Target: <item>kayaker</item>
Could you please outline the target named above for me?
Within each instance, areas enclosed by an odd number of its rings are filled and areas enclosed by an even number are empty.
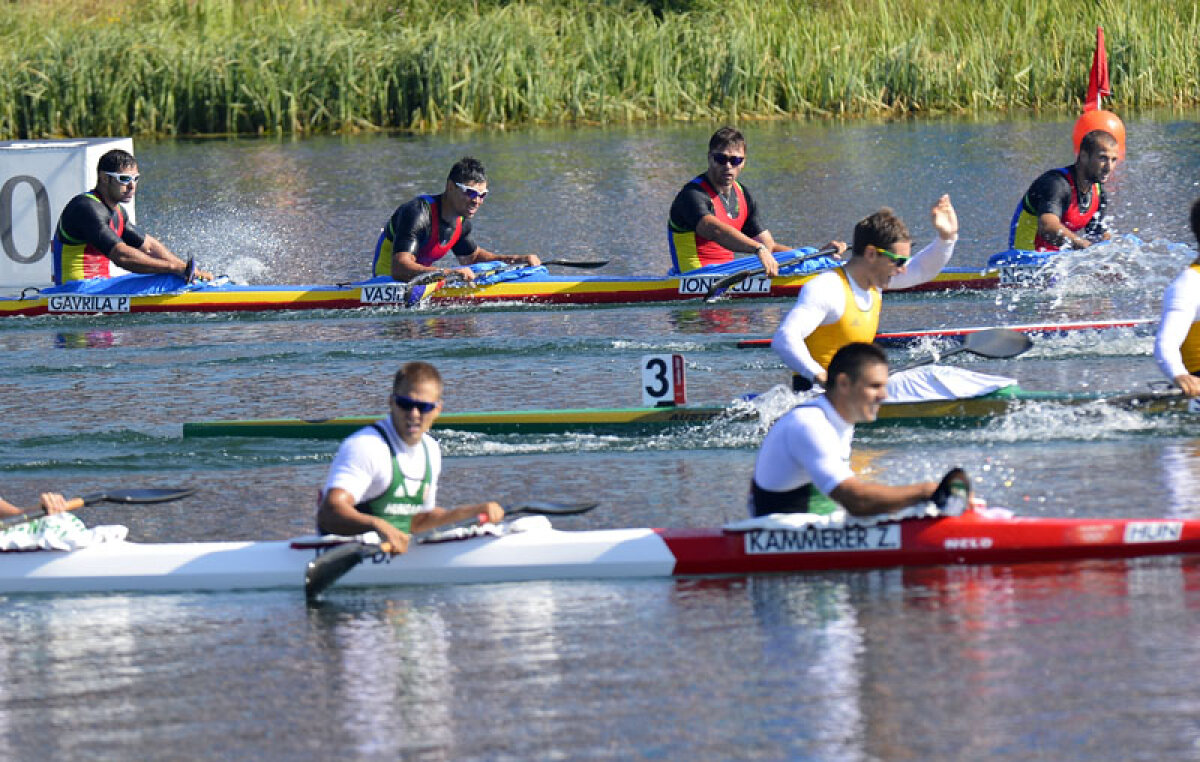
[[[405,203],[396,209],[381,232],[376,245],[373,266],[373,276],[390,276],[395,280],[406,282],[422,274],[439,271],[447,275],[454,273],[469,281],[475,279],[475,273],[466,265],[495,261],[516,265],[539,266],[542,260],[536,255],[499,255],[479,247],[471,237],[471,220],[478,211],[489,192],[485,169],[479,159],[464,157],[450,169],[443,193],[436,195],[421,195]],[[463,267],[445,268],[436,266],[436,262],[452,252]]]
[[[854,232],[852,254],[843,267],[821,273],[803,286],[795,303],[774,334],[771,347],[797,376],[796,389],[806,389],[826,381],[826,368],[837,350],[852,341],[871,342],[877,332],[882,301],[882,290],[912,287],[933,279],[950,261],[958,235],[958,220],[949,196],[943,194],[931,208],[931,218],[938,237],[914,256],[911,255],[911,236],[905,223],[889,208],[883,208],[857,223]]]
[[[849,464],[855,423],[874,421],[886,394],[888,367],[886,355],[877,345],[857,341],[840,348],[830,361],[826,393],[789,411],[776,421],[764,438],[756,458],[748,504],[751,517],[777,513],[805,513],[828,514],[842,507],[855,516],[893,512],[928,500],[944,506],[951,491],[959,485],[969,491],[966,475],[959,469],[952,469],[940,483],[926,482],[894,486],[869,482],[855,475]]]
[[[1162,372],[1188,397],[1200,397],[1200,296],[1200,257],[1197,257],[1186,269],[1175,278],[1165,291],[1160,324],[1156,335],[1155,358]],[[1200,243],[1200,198],[1191,205],[1190,224],[1194,236]]]
[[[1009,248],[1022,250],[1055,251],[1071,248],[1081,249],[1111,237],[1105,219],[1107,198],[1103,185],[1109,178],[1120,158],[1118,142],[1110,133],[1096,129],[1082,138],[1075,164],[1050,170],[1038,177],[1023,196],[1014,213],[1010,227]]]
[[[672,262],[672,275],[688,272],[704,266],[732,261],[737,256],[755,254],[762,264],[766,275],[773,277],[780,271],[774,252],[788,251],[794,248],[776,243],[760,218],[758,206],[749,191],[737,180],[746,162],[746,143],[743,134],[733,127],[722,127],[709,140],[706,172],[690,180],[676,196],[670,208],[668,238]],[[839,254],[847,248],[843,242],[834,241],[827,245],[835,247]]]
[[[67,502],[62,494],[51,492],[40,494],[40,507],[44,509],[48,515],[63,512],[67,510]],[[5,516],[19,515],[27,510],[14,505],[0,498],[0,515]]]
[[[358,431],[342,442],[331,465],[316,517],[318,532],[352,536],[374,530],[399,553],[407,549],[410,534],[477,517],[495,523],[505,514],[498,502],[487,502],[450,509],[436,507],[437,484],[441,469],[441,454],[438,442],[427,434],[442,409],[443,381],[437,369],[425,362],[409,362],[395,374],[389,401],[389,416]]]
[[[93,278],[110,278],[110,262],[132,273],[177,275],[189,282],[194,279],[211,280],[213,274],[197,268],[193,259],[184,260],[172,252],[156,238],[144,233],[130,222],[122,205],[132,200],[141,179],[135,156],[123,150],[114,149],[101,156],[97,165],[97,184],[93,189],[70,200],[61,213],[52,242],[52,272],[55,285]]]

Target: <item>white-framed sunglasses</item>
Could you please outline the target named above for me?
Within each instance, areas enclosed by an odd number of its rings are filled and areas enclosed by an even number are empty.
[[[484,200],[490,191],[486,190],[481,191],[458,182],[454,183],[460,191],[470,200]]]
[[[104,171],[103,173],[116,180],[122,185],[137,184],[140,179],[140,174],[136,174],[120,173],[108,171]]]

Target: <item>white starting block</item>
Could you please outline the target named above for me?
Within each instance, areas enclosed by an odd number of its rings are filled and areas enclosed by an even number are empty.
[[[54,228],[65,205],[75,196],[96,186],[96,164],[102,155],[112,149],[121,149],[133,153],[132,138],[88,138],[71,140],[0,141],[0,286],[11,288],[50,285],[52,278],[50,249]],[[135,203],[123,204],[131,222],[136,222]],[[113,275],[125,272],[113,266]]]

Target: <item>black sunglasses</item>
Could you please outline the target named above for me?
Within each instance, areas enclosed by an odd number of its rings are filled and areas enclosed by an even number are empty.
[[[745,160],[745,156],[733,156],[718,152],[713,152],[709,154],[715,162],[722,165],[728,165],[734,167],[739,167]]]
[[[394,400],[398,407],[405,411],[416,409],[422,414],[428,414],[434,411],[437,407],[439,403],[416,400],[404,395],[398,394],[394,394]]]

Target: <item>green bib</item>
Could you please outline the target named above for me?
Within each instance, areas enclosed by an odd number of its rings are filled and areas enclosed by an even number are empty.
[[[389,486],[379,496],[356,506],[361,511],[382,518],[390,524],[404,532],[410,533],[413,516],[423,510],[426,494],[432,482],[432,469],[427,442],[422,438],[422,445],[425,458],[425,468],[420,486],[411,494],[407,489],[407,480],[400,467],[397,450],[381,425],[377,423],[372,425],[387,444],[391,455],[392,474]]]

